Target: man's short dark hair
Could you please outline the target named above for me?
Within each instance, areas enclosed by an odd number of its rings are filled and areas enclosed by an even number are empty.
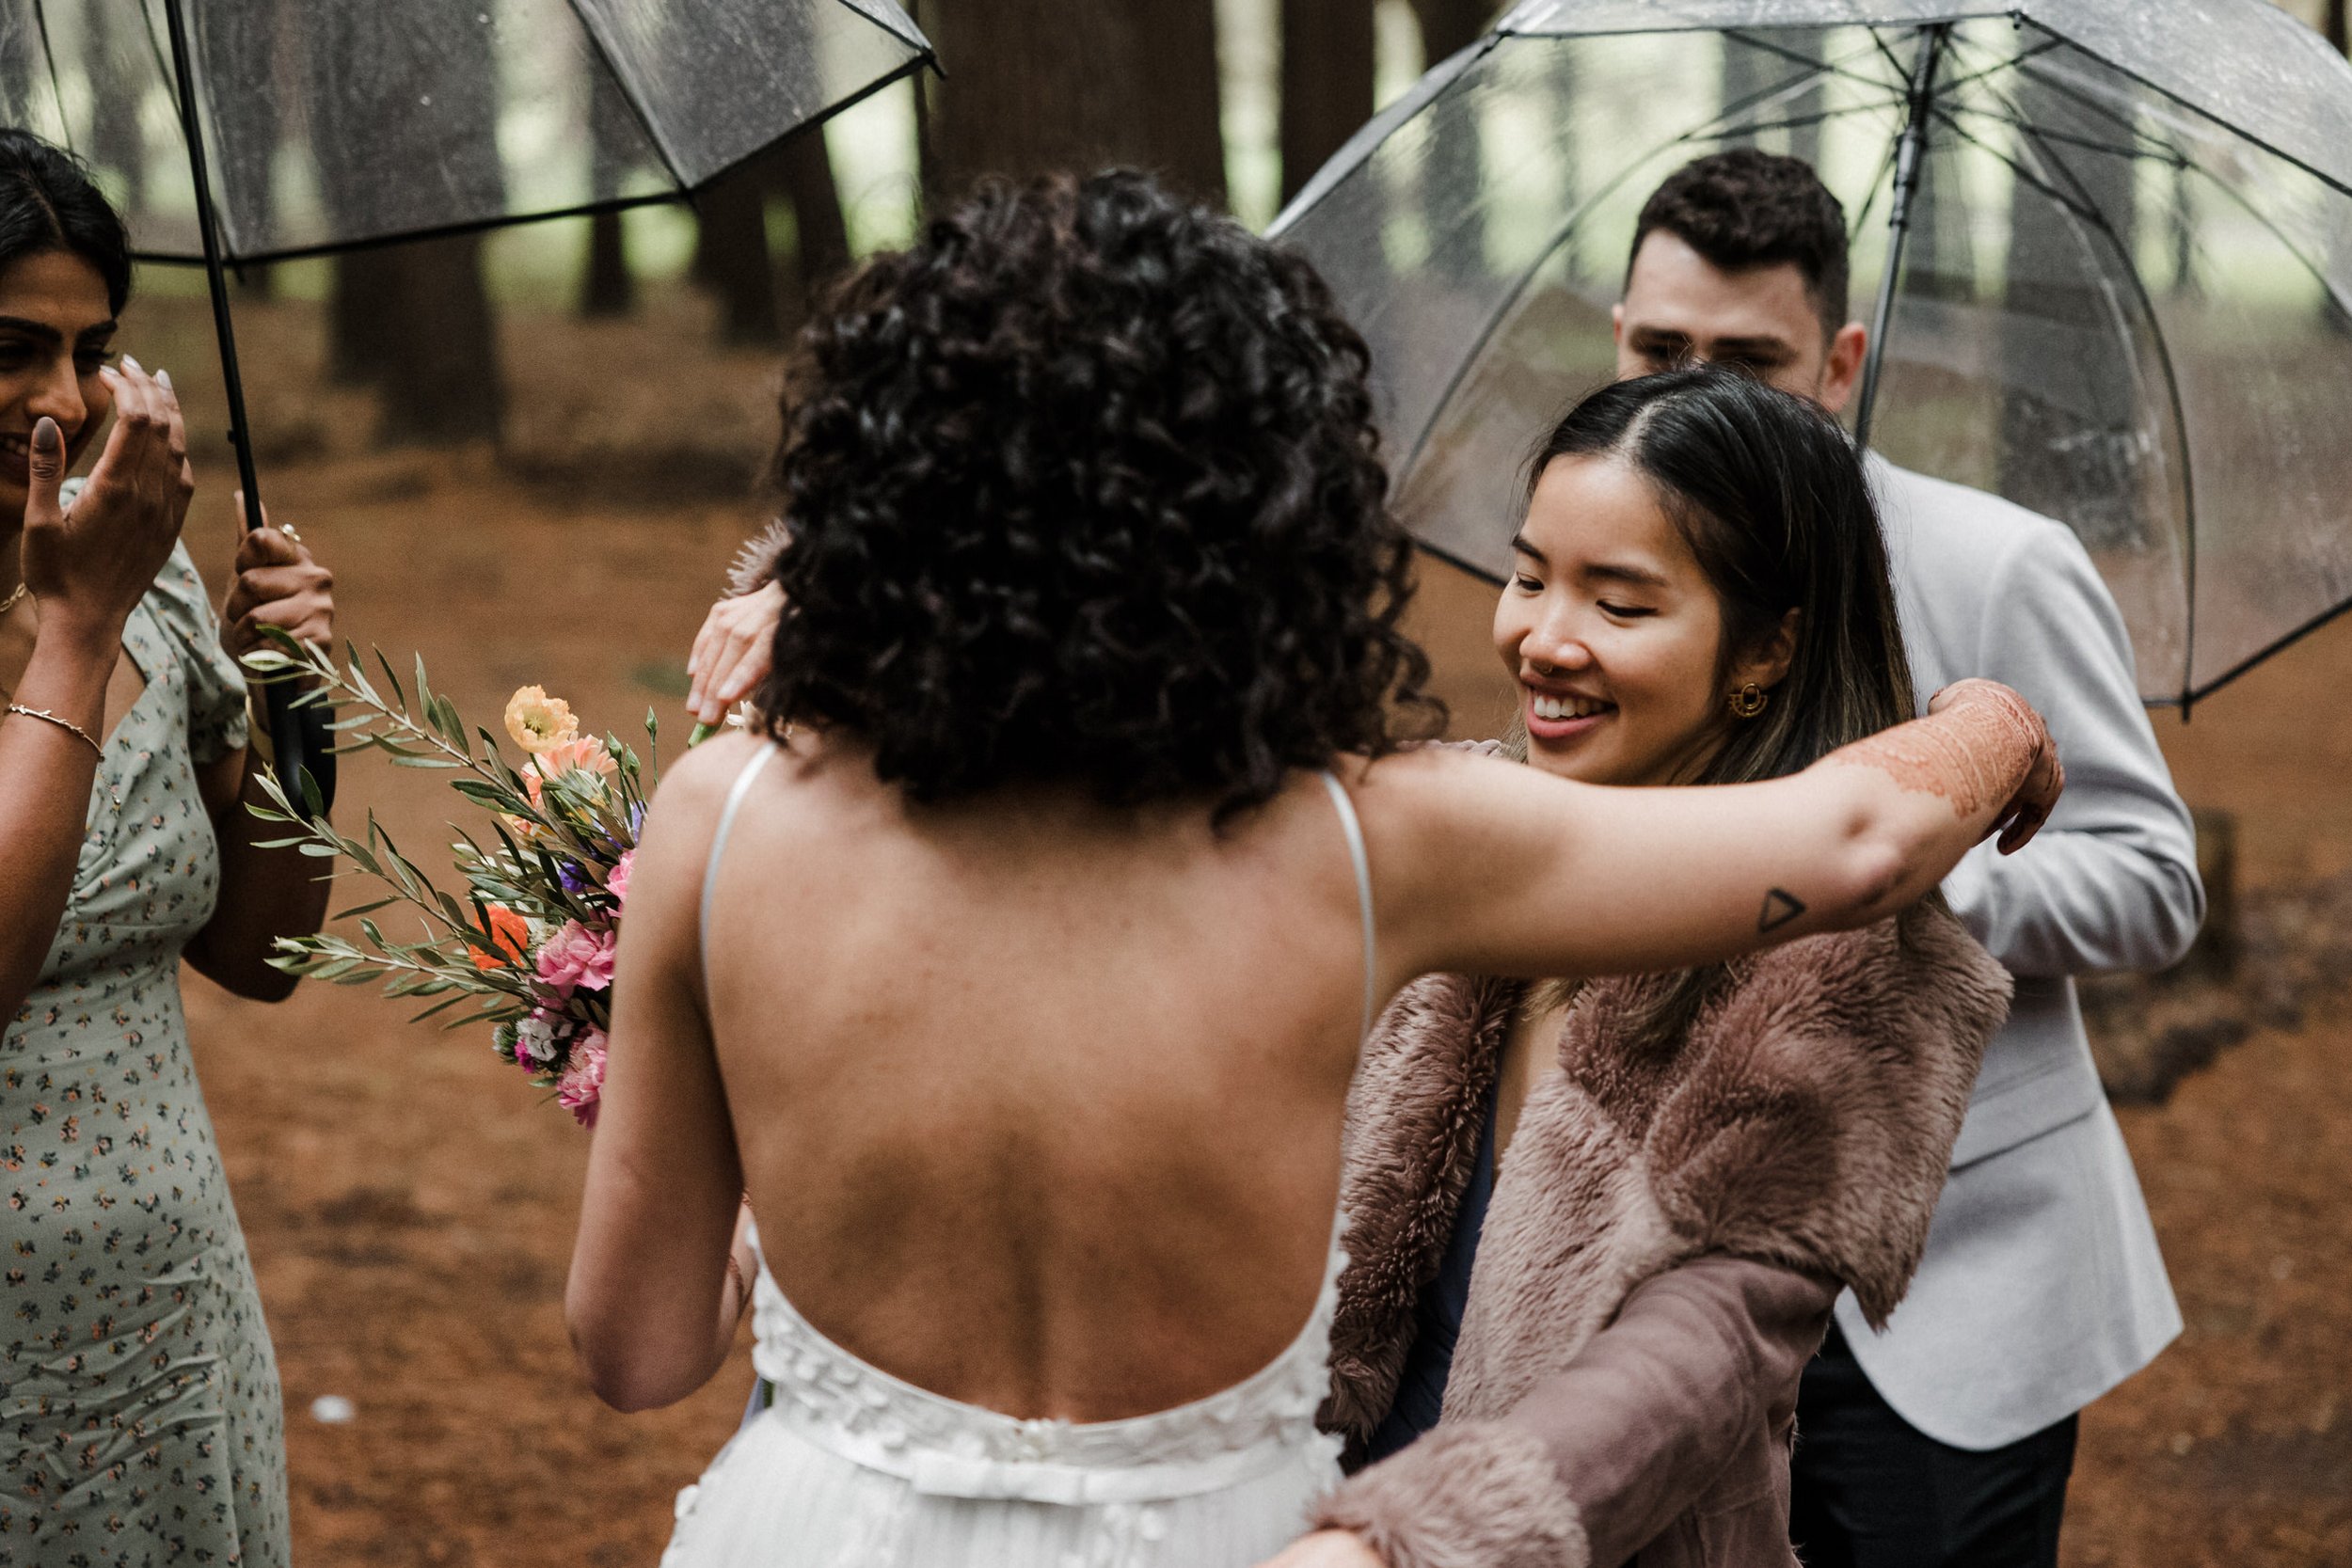
[[[1834,333],[1847,319],[1850,277],[1843,207],[1804,160],[1742,148],[1700,157],[1671,175],[1650,197],[1639,217],[1628,269],[1650,233],[1662,230],[1682,240],[1712,264],[1730,273],[1783,264],[1795,264],[1822,320],[1825,334]]]

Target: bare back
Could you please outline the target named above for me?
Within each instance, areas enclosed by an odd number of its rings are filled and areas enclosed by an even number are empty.
[[[705,892],[704,966],[719,1072],[771,1272],[809,1323],[853,1354],[925,1389],[1007,1413],[1096,1421],[1165,1409],[1233,1385],[1277,1358],[1308,1319],[1323,1278],[1337,1201],[1341,1125],[1366,990],[1365,921],[1341,819],[1322,780],[1302,773],[1278,800],[1216,832],[1205,803],[1112,812],[1069,790],[1003,791],[948,807],[909,807],[862,755],[801,737],[749,778]]]

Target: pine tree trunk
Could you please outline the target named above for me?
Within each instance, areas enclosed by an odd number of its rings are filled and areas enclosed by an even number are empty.
[[[337,258],[328,316],[330,373],[340,380],[373,385],[381,393],[385,438],[433,443],[501,438],[504,403],[496,318],[484,282],[479,234],[354,250]],[[498,90],[493,62],[485,51],[458,52],[427,67],[411,57],[408,70],[354,73],[349,62],[383,56],[392,28],[446,27],[451,37],[473,32],[477,0],[410,0],[396,13],[372,7],[287,7],[279,13],[313,79],[310,132],[324,197],[329,207],[373,188],[383,105],[429,91],[456,114],[486,119]]]
[[[627,316],[634,307],[634,278],[628,262],[623,214],[615,211],[594,214],[589,220],[588,251],[579,309],[580,316],[592,318]]]
[[[1496,6],[1489,0],[1414,0],[1414,8],[1422,32],[1425,63],[1433,67],[1480,39],[1496,18]]]
[[[378,359],[383,436],[392,443],[446,444],[500,439],[504,405],[496,318],[482,279],[482,236],[469,234],[415,242],[381,254],[391,265],[393,289],[380,310],[380,328],[398,342]]]
[[[811,302],[849,268],[851,257],[846,224],[825,139],[820,130],[811,129],[789,139],[777,150],[775,171],[780,187],[791,205],[795,221],[798,295],[803,304]]]
[[[1153,169],[1194,197],[1216,200],[1224,197],[1213,0],[1129,0],[1125,3],[1072,5],[1066,0],[928,0],[923,18],[954,75],[933,86],[927,110],[931,196],[953,199],[980,174],[999,174],[1020,179],[1054,169],[1082,173],[1119,164]]]
[[[774,265],[768,242],[766,206],[771,176],[756,159],[707,186],[695,201],[699,226],[696,274],[720,302],[722,339],[734,345],[774,344],[783,339]]]
[[[1148,63],[1142,101],[1146,119],[1146,162],[1175,188],[1199,200],[1222,208],[1227,198],[1214,0],[1134,0],[1134,21],[1138,29],[1138,59]]]
[[[1292,198],[1374,112],[1375,27],[1373,0],[1281,0],[1281,48],[1279,140],[1283,199]]]
[[[631,144],[635,117],[616,81],[600,68],[592,74],[587,118],[591,162],[591,199],[609,202],[622,197],[630,169],[624,149]],[[628,263],[623,218],[617,211],[594,214],[590,220],[587,259],[579,312],[587,318],[628,315],[635,304],[634,279]]]
[[[396,302],[402,283],[398,252],[389,247],[370,247],[343,253],[334,258],[327,309],[328,334],[327,375],[332,383],[349,386],[377,386],[389,360],[400,352],[399,340],[404,330]]]

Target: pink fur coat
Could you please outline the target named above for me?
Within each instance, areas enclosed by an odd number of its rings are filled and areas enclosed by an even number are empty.
[[[1742,960],[1679,1042],[1645,1053],[1625,1043],[1620,1022],[1647,982],[1624,978],[1588,985],[1567,1016],[1558,1064],[1532,1091],[1496,1179],[1438,1428],[1405,1451],[1351,1478],[1323,1504],[1317,1523],[1359,1531],[1397,1568],[1612,1568],[1618,1562],[1763,1568],[1788,1563],[1788,1468],[1798,1373],[1818,1345],[1838,1288],[1851,1287],[1874,1325],[1895,1309],[1916,1266],[1983,1048],[2007,1015],[2009,975],[1947,915],[1927,913],[1902,938],[1894,924],[1805,940]],[[1359,1450],[1392,1401],[1424,1284],[1436,1275],[1477,1148],[1485,1094],[1523,985],[1437,975],[1402,992],[1375,1036],[1351,1101],[1345,1199],[1350,1218],[1326,1424]]]

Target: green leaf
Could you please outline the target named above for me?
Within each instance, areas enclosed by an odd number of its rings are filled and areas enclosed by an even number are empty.
[[[375,651],[376,661],[385,674],[396,700],[404,710],[407,705],[407,695],[388,658],[379,649]]]

